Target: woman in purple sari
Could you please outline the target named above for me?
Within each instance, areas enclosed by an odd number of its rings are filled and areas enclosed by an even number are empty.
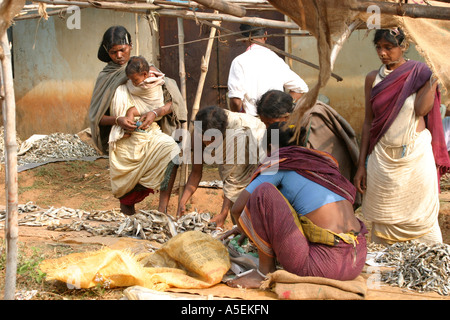
[[[407,48],[407,42],[401,29],[382,29],[376,31],[374,42],[379,58],[383,64],[379,70],[374,70],[367,75],[365,83],[366,104],[358,167],[354,180],[357,190],[363,194],[362,212],[367,220],[372,221],[372,241],[387,245],[401,241],[416,240],[428,243],[442,242],[442,237],[438,222],[439,202],[439,180],[441,175],[449,171],[450,162],[446,148],[440,112],[440,95],[437,82],[431,71],[424,63],[406,59],[403,55]]]
[[[290,142],[294,131],[284,127],[285,122],[276,122],[267,128],[267,144],[270,148],[270,154],[255,172],[250,183],[235,202],[231,212],[237,222],[237,229],[251,239],[258,249],[259,260],[258,268],[242,274],[236,279],[226,283],[233,287],[258,288],[267,273],[276,271],[276,261],[288,272],[301,276],[324,277],[339,280],[352,280],[360,274],[364,265],[367,252],[365,235],[367,231],[363,223],[354,216],[353,205],[357,189],[339,171],[337,161],[328,153],[294,145]],[[275,132],[279,132],[279,143],[276,142]],[[302,128],[303,138],[306,130]]]

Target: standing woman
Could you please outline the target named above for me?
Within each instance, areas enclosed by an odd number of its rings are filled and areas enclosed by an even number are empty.
[[[357,172],[354,178],[354,183],[358,191],[363,194],[362,212],[367,220],[372,221],[372,241],[387,245],[397,242],[415,239],[427,243],[442,243],[442,235],[438,224],[439,202],[439,180],[441,175],[449,171],[450,161],[446,149],[440,112],[440,94],[437,82],[431,71],[424,63],[407,59],[403,56],[408,46],[403,31],[397,28],[376,30],[374,41],[375,47],[382,64],[379,70],[375,70],[366,75],[365,88],[365,118],[362,131],[360,153]]]
[[[177,150],[178,146],[170,135],[172,130],[176,129],[182,121],[186,121],[187,113],[184,101],[174,80],[164,76],[164,106],[141,116],[139,129],[146,130],[146,133],[133,131],[138,128],[134,122],[115,110],[126,109],[133,107],[133,96],[128,93],[126,87],[127,78],[125,69],[129,61],[132,47],[131,37],[128,31],[123,26],[114,26],[105,31],[98,53],[98,58],[107,64],[98,76],[93,92],[89,113],[93,141],[102,152],[109,152],[111,184],[114,196],[120,200],[121,211],[125,214],[135,214],[135,205],[156,189],[161,190],[158,210],[165,213],[176,173],[176,165],[173,161],[173,155]],[[115,143],[113,149],[108,143],[112,125],[117,125],[126,131],[134,133],[128,138],[123,138]],[[117,103],[126,104],[126,108],[118,108]],[[156,123],[157,119],[161,125],[161,130]]]

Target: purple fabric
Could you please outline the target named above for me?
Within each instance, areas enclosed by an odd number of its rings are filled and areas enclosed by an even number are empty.
[[[342,196],[353,204],[356,196],[356,189],[352,183],[341,174],[336,160],[329,153],[298,146],[291,146],[278,149],[276,153],[265,159],[260,167],[254,173],[252,180],[257,176],[267,170],[272,169],[278,166],[277,170],[290,170],[294,171],[308,179],[317,183]]]
[[[126,205],[130,206],[140,202],[144,200],[150,193],[154,194],[154,190],[149,188],[146,188],[140,185],[138,185],[131,191],[119,199],[120,203]]]
[[[388,130],[397,116],[407,98],[412,94],[418,91],[430,78],[432,73],[426,64],[414,60],[410,60],[405,63],[393,71],[382,81],[375,85],[372,91],[371,101],[374,117],[370,131],[370,137],[368,155],[372,152],[374,147],[379,140]],[[432,136],[432,146],[436,164],[439,169],[439,176],[450,171],[450,161],[447,150],[445,140],[440,112],[440,93],[437,88],[434,104],[432,109],[425,118],[427,128],[430,132]]]
[[[276,187],[268,183],[263,183],[255,189],[248,202],[245,210],[241,217],[241,223],[249,236],[259,249],[269,256],[275,256],[285,270],[300,276],[314,276],[340,280],[351,280],[357,277],[364,267],[367,251],[365,235],[368,231],[360,220],[361,228],[357,238],[358,243],[355,248],[350,244],[341,241],[335,246],[311,243],[307,240],[295,223],[295,212]]]

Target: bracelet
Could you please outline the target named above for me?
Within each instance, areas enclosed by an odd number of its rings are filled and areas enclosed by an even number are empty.
[[[266,275],[259,270],[259,268],[256,268],[257,273],[261,276],[261,277],[266,278]]]
[[[118,126],[119,126],[118,122],[118,118],[121,116],[117,116],[115,120],[115,124]]]
[[[430,87],[434,85],[435,81],[436,83],[438,79],[437,78],[433,73],[430,77],[429,83],[430,81]]]
[[[153,112],[155,114],[155,118],[159,117],[158,116],[158,113],[154,110],[150,111]]]

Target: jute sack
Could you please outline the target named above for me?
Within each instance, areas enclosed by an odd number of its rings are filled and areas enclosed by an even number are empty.
[[[268,274],[266,279],[262,284],[261,290],[270,288],[277,294],[280,299],[301,300],[325,299],[346,300],[358,300],[365,299],[367,288],[366,282],[361,275],[353,280],[343,281],[319,277],[301,277],[283,270],[278,270],[273,273]]]
[[[197,231],[190,231],[178,235],[170,240],[160,249],[153,253],[135,255],[126,250],[114,250],[106,248],[93,252],[77,253],[54,259],[44,260],[40,265],[41,270],[46,273],[46,280],[58,280],[66,283],[71,288],[89,288],[101,285],[108,288],[133,286],[137,285],[156,290],[163,290],[170,287],[187,288],[207,288],[219,283],[230,267],[230,262],[227,249],[221,242],[207,234]]]

